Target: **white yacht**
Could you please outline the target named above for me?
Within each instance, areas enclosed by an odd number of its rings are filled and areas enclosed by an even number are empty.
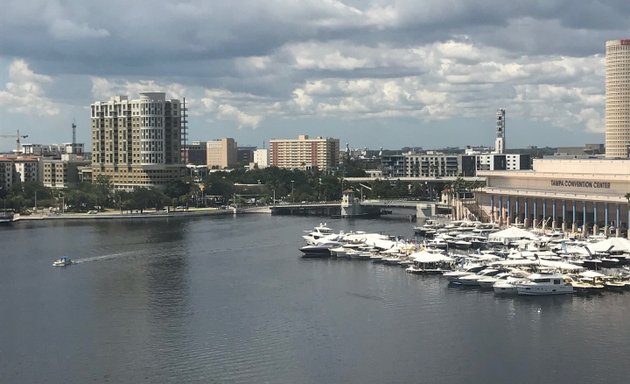
[[[481,271],[463,276],[460,277],[452,281],[453,284],[458,284],[466,286],[479,286],[479,280],[485,278],[496,275],[500,272],[499,270],[490,268],[486,268]]]
[[[462,277],[468,275],[479,272],[487,267],[481,264],[470,264],[463,267],[462,269],[453,271],[447,271],[442,274],[449,282],[453,282]]]
[[[535,273],[528,276],[526,280],[520,283],[516,284],[516,290],[519,295],[549,295],[570,294],[574,292],[573,286],[569,283],[565,282],[565,278],[562,274],[556,273]]]
[[[333,235],[334,231],[325,224],[327,223],[320,223],[319,225],[314,227],[312,231],[306,231],[309,232],[301,237],[309,244],[315,244],[321,241],[322,239]]]

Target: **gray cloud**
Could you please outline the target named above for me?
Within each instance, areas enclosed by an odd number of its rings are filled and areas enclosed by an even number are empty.
[[[33,76],[42,76],[32,89],[13,80],[1,85],[0,114],[10,120],[20,109],[15,106],[35,97],[49,110],[64,114],[64,105],[84,106],[107,91],[135,91],[151,86],[185,94],[201,120],[264,131],[268,122],[296,120],[303,124],[310,118],[338,121],[337,126],[365,125],[366,117],[408,126],[408,121],[442,121],[458,117],[481,118],[502,105],[519,119],[571,130],[601,132],[603,113],[603,56],[605,40],[630,37],[630,3],[626,0],[557,0],[510,2],[495,0],[423,0],[383,0],[225,1],[177,0],[168,2],[111,0],[107,2],[47,0],[7,1],[0,16],[0,46],[7,79],[9,66],[24,63]]]

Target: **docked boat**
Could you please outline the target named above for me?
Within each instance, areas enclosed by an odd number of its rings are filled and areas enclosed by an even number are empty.
[[[303,253],[303,257],[330,257],[331,255],[330,249],[341,246],[341,242],[331,241],[327,241],[319,243],[307,245],[300,248],[300,251]]]
[[[627,283],[623,281],[614,279],[606,279],[603,281],[603,285],[606,290],[617,291],[624,291],[629,287]]]
[[[325,224],[327,223],[320,223],[319,225],[314,227],[310,232],[309,230],[307,234],[301,237],[309,244],[316,244],[324,238],[328,237],[334,234],[334,231]]]
[[[574,293],[574,289],[572,285],[565,281],[564,275],[557,273],[534,273],[527,277],[526,281],[516,284],[517,294],[522,295],[538,296],[541,295],[552,295],[569,294]]]
[[[581,278],[571,282],[571,284],[575,292],[575,293],[584,295],[597,294],[601,293],[605,286],[602,284],[591,281],[593,279]]]
[[[463,269],[452,271],[448,271],[441,274],[450,282],[454,282],[460,278],[464,276],[476,273],[486,268],[485,265],[478,264],[466,265]]]
[[[458,285],[457,284],[465,286],[479,286],[479,280],[485,278],[493,276],[499,273],[499,270],[490,268],[483,269],[485,270],[459,277],[457,279],[450,281],[454,284]]]
[[[14,216],[13,212],[4,211],[0,211],[0,224],[8,224],[12,222],[14,218]]]
[[[53,261],[52,266],[57,267],[64,267],[72,264],[72,260],[68,257],[64,256],[60,258]]]

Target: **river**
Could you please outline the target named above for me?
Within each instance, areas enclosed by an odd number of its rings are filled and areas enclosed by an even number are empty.
[[[352,260],[301,259],[302,232],[318,224],[320,219],[306,217],[244,215],[140,220],[101,220],[20,222],[0,228],[0,383],[465,383],[623,383],[628,379],[630,355],[630,294],[610,293],[595,297],[498,297],[490,292],[449,287],[443,277],[407,275],[402,268]],[[411,223],[386,220],[334,220],[326,220],[334,229],[376,231],[409,237],[413,234]],[[79,262],[65,268],[52,268],[51,261],[64,254]]]

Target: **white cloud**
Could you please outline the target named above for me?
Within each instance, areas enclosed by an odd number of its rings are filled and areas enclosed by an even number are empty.
[[[6,83],[4,90],[0,90],[0,105],[9,111],[14,113],[27,114],[32,114],[40,116],[53,115],[57,115],[60,111],[58,105],[48,98],[47,98],[43,89],[44,84],[50,83],[53,81],[51,77],[35,73],[30,68],[24,60],[18,59],[12,62],[9,67],[9,82]]]
[[[308,95],[304,89],[298,88],[293,91],[293,101],[302,111],[306,111],[308,107],[310,107],[313,103],[313,98]]]
[[[238,124],[238,128],[248,127],[249,128],[256,128],[262,120],[262,116],[252,115],[246,113],[231,105],[223,104],[218,106],[218,112],[217,116],[222,119],[234,119]]]

